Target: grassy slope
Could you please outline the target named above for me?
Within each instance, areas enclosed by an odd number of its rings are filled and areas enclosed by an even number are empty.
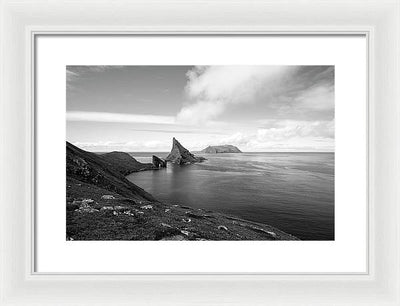
[[[95,154],[83,151],[67,143],[67,239],[72,240],[296,240],[296,238],[270,226],[247,221],[210,211],[158,202],[144,190],[130,182],[109,163]]]

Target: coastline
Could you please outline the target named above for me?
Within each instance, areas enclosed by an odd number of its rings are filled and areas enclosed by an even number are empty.
[[[298,238],[269,225],[246,220],[237,217],[198,208],[161,202],[157,200],[150,194],[126,179],[120,164],[116,165],[104,160],[101,156],[94,153],[87,152],[67,143],[67,183],[66,187],[67,203],[67,240],[185,240],[196,241],[209,240],[213,241],[228,240],[299,240]],[[130,173],[157,169],[150,167],[133,169]]]

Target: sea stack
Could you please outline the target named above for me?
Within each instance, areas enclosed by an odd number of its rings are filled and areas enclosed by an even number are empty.
[[[166,161],[168,161],[172,163],[181,165],[194,163],[201,162],[205,160],[205,158],[201,157],[197,157],[179,143],[179,141],[174,138],[173,137],[173,142],[172,149],[168,156],[167,155]]]
[[[155,167],[160,168],[166,168],[167,166],[167,165],[166,161],[154,155],[152,157],[152,162]]]

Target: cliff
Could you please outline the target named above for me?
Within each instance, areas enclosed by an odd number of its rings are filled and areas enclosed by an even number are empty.
[[[179,141],[174,138],[173,137],[173,142],[172,149],[168,156],[167,155],[166,161],[168,161],[175,164],[181,164],[179,165],[201,162],[205,160],[205,158],[201,157],[197,157],[179,143]]]
[[[222,145],[218,146],[209,146],[200,152],[209,154],[226,153],[242,153],[236,146],[230,145]]]

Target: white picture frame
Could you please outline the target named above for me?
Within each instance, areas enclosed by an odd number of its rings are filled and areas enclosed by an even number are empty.
[[[33,0],[29,2],[10,0],[1,2],[1,56],[0,183],[1,224],[0,305],[195,305],[322,305],[400,305],[400,238],[398,224],[400,219],[399,198],[400,134],[399,90],[400,78],[400,1],[357,1],[337,2],[333,0],[323,1],[230,1],[184,0],[148,1],[89,1],[67,2]],[[260,34],[269,35],[366,35],[368,43],[368,180],[369,268],[367,274],[204,274],[200,275],[186,274],[53,274],[33,273],[34,219],[35,162],[34,147],[34,92],[35,78],[33,49],[35,36],[40,35],[68,35],[72,34],[97,35],[155,34],[170,35]]]

